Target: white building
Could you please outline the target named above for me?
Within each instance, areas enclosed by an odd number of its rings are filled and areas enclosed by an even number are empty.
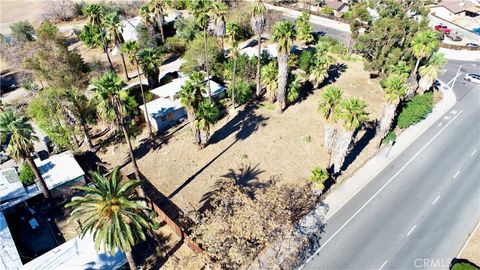
[[[469,0],[443,0],[437,4],[430,7],[430,13],[434,14],[439,17],[448,21],[453,21],[460,17],[475,17],[480,15],[480,5]]]

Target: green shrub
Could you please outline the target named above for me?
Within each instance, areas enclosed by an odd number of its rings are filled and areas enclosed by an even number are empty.
[[[325,188],[324,184],[327,179],[328,181],[329,176],[327,171],[318,167],[315,167],[312,171],[312,175],[310,176],[308,180],[313,183],[314,188],[316,188],[320,190],[322,190]]]
[[[349,10],[345,12],[342,16],[344,19],[351,20],[353,19],[353,15],[352,11]]]
[[[196,23],[195,19],[192,17],[187,18],[182,16],[175,20],[174,25],[175,30],[176,32],[176,36],[186,41],[191,41],[195,39],[195,37],[201,33],[201,30]]]
[[[178,36],[174,36],[172,37],[168,37],[165,41],[165,42],[164,46],[168,53],[169,52],[179,54],[183,54],[186,50],[187,42],[183,39]]]
[[[236,70],[236,77],[242,80],[251,81],[255,79],[256,74],[256,70],[257,58],[255,57],[249,58],[248,54],[241,54],[237,57]],[[225,68],[223,74],[225,80],[232,80],[234,60],[235,59],[229,58],[227,62],[225,63],[224,68]]]
[[[334,10],[331,8],[326,6],[322,8],[321,9],[321,13],[325,14],[326,15],[334,15]]]
[[[35,40],[34,37],[35,31],[32,25],[27,21],[18,21],[10,26],[11,32],[12,32],[12,36],[15,42],[19,42],[21,43]]]
[[[238,105],[240,105],[244,104],[249,101],[252,97],[253,92],[252,87],[253,89],[253,85],[251,85],[247,82],[243,80],[238,80],[236,81],[235,94],[235,100]],[[227,90],[228,96],[231,97],[232,87],[231,89],[232,84],[230,84]]]
[[[305,51],[307,50],[301,52],[299,59],[299,66],[303,71],[308,72],[313,63],[314,57],[314,53],[311,51]]]
[[[414,96],[411,100],[407,102],[406,106],[404,107],[399,115],[398,120],[398,127],[403,129],[415,124],[426,118],[427,115],[432,112],[433,106],[433,93],[427,93],[423,95]]]
[[[328,44],[330,51],[334,53],[339,55],[343,55],[347,53],[348,49],[347,47],[336,39],[331,37],[324,36],[320,36],[322,37],[319,37],[318,42],[323,42],[327,44]]]
[[[24,186],[28,186],[34,183],[35,177],[35,175],[33,171],[28,163],[23,163],[21,168],[19,172],[19,178],[21,182]]]
[[[479,270],[479,268],[475,267],[475,266],[468,262],[457,262],[459,263],[455,263],[452,267],[451,270]]]
[[[395,141],[397,136],[395,132],[394,131],[390,131],[382,140],[382,144],[387,144],[391,142],[391,141]]]

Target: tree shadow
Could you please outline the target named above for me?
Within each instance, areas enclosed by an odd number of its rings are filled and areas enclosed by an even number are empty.
[[[348,169],[348,168],[355,160],[369,143],[375,136],[376,135],[376,131],[375,127],[369,127],[364,129],[365,131],[363,135],[359,140],[354,143],[350,151],[345,158],[345,160],[342,166],[340,171],[344,171]]]
[[[328,73],[328,77],[321,83],[319,88],[321,88],[325,86],[333,83],[337,81],[337,80],[341,75],[343,73],[347,70],[348,66],[346,64],[342,63],[336,63],[338,64],[331,65],[329,68]]]
[[[240,49],[244,49],[250,47],[254,47],[258,45],[258,40],[255,36],[255,38],[250,40],[247,44],[246,44]],[[263,37],[261,37],[261,39],[262,43],[268,40],[267,38]]]
[[[180,58],[180,55],[176,54],[173,54],[171,55],[166,59],[162,62],[162,66],[163,65],[169,64],[175,61]]]
[[[254,104],[247,104],[242,111],[238,112],[237,115],[221,128],[214,133],[209,142],[211,144],[217,143],[226,138],[235,132],[237,132],[235,136],[235,140],[196,172],[189,177],[176,189],[167,198],[172,198],[176,195],[207,168],[239,141],[245,139],[258,130],[259,126],[265,126],[264,121],[269,118],[256,114],[255,109],[259,108],[257,103]]]

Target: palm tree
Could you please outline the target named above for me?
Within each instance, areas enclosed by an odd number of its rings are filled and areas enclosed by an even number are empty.
[[[275,24],[273,31],[272,37],[275,42],[277,42],[278,64],[278,85],[277,102],[279,106],[278,112],[282,112],[285,106],[285,99],[286,89],[288,77],[288,57],[294,41],[296,35],[295,26],[292,22],[286,21],[280,21]]]
[[[321,97],[318,106],[318,110],[322,115],[325,121],[324,132],[324,144],[326,148],[329,155],[329,166],[335,141],[336,131],[335,126],[336,120],[335,113],[339,110],[341,102],[343,101],[342,98],[343,93],[342,90],[334,86],[330,86],[321,93]]]
[[[423,59],[431,56],[435,50],[439,47],[440,41],[439,35],[436,31],[428,29],[430,30],[425,30],[417,33],[412,40],[411,44],[413,49],[413,52],[417,60],[413,71],[412,72],[411,76],[416,83],[417,73],[420,63]],[[416,87],[414,86],[408,88],[407,93],[406,92],[407,97],[411,97],[415,93]]]
[[[90,150],[94,149],[89,131],[86,120],[88,112],[89,106],[88,104],[89,102],[86,96],[78,89],[73,88],[63,94],[66,102],[65,108],[73,118],[78,119],[78,122],[81,128],[85,138],[85,141]]]
[[[314,38],[312,34],[313,28],[311,24],[310,23],[310,14],[306,12],[302,12],[302,14],[297,18],[296,22],[298,34],[297,38],[301,41],[306,45],[314,41]]]
[[[118,75],[112,72],[108,72],[98,78],[93,79],[90,87],[93,92],[92,100],[96,102],[98,115],[108,122],[115,123],[121,128],[128,145],[129,153],[134,169],[136,179],[142,180],[140,172],[133,151],[132,145],[129,134],[129,127],[130,123],[129,119],[129,110],[128,106],[131,105],[132,99],[124,88],[126,85]],[[142,192],[142,197],[144,197],[143,190]]]
[[[350,146],[352,143],[356,129],[360,127],[364,122],[368,121],[368,114],[366,111],[367,104],[362,100],[357,98],[350,98],[350,99],[342,101],[340,105],[340,108],[336,117],[343,122],[342,131],[338,134],[332,157],[333,169],[335,174],[339,172],[344,162],[345,158],[348,154],[350,150]]]
[[[211,94],[210,79],[209,70],[207,44],[207,31],[208,25],[210,18],[209,14],[212,7],[212,3],[211,0],[192,0],[190,3],[190,10],[194,17],[198,26],[203,30],[204,46],[205,71],[206,72],[208,92],[209,100],[212,96]]]
[[[201,140],[200,129],[198,128],[197,121],[196,113],[200,103],[203,99],[203,95],[205,92],[204,75],[200,72],[193,72],[189,77],[185,84],[181,87],[181,91],[178,92],[178,96],[182,105],[186,108],[187,114],[188,119],[191,126],[191,129],[194,136],[194,141],[197,145],[201,145]]]
[[[224,50],[224,38],[227,32],[226,25],[225,16],[227,11],[227,7],[226,4],[218,0],[213,2],[211,11],[212,15],[214,30],[215,34],[217,37],[221,37],[222,45],[222,53]]]
[[[123,29],[123,24],[121,23],[119,15],[115,12],[111,12],[105,16],[104,24],[107,36],[109,41],[113,42],[114,46],[119,50],[123,65],[126,78],[127,80],[131,79],[129,77],[127,68],[123,52],[120,51],[120,47],[125,41],[122,33]]]
[[[2,141],[6,141],[7,137],[11,137],[7,147],[6,152],[8,155],[18,162],[25,159],[35,174],[36,179],[35,180],[37,186],[43,194],[45,198],[50,199],[51,195],[49,190],[42,176],[31,155],[33,151],[33,141],[37,141],[38,139],[35,135],[33,128],[29,122],[29,118],[25,116],[19,118],[13,110],[8,109],[0,114],[0,136]]]
[[[140,7],[139,11],[139,15],[142,19],[143,24],[147,27],[149,33],[151,38],[155,38],[156,34],[155,35],[155,30],[154,26],[155,22],[155,17],[152,13],[148,5],[144,5]]]
[[[419,68],[419,73],[421,77],[419,84],[420,94],[422,94],[429,89],[438,78],[438,73],[443,67],[447,61],[442,53],[436,52],[430,56],[427,64]]]
[[[138,57],[139,51],[139,45],[137,41],[132,40],[124,43],[122,47],[121,46],[121,51],[127,54],[129,61],[135,65],[137,70],[139,81],[141,91],[142,99],[143,104],[145,104],[144,108],[145,110],[145,116],[149,130],[150,137],[153,143],[154,142],[155,142],[154,134],[152,128],[151,122],[149,116],[148,109],[146,105],[146,101],[145,94],[141,77],[141,73],[140,73]]]
[[[226,27],[228,36],[230,37],[230,41],[232,44],[232,50],[231,55],[234,61],[233,65],[232,82],[232,103],[234,110],[235,108],[235,91],[236,71],[236,67],[238,55],[238,37],[240,29],[239,29],[238,25],[234,22],[228,22]]]
[[[272,103],[274,102],[276,97],[277,91],[277,86],[278,70],[277,63],[276,61],[272,61],[261,69],[261,80],[267,91],[267,95]]]
[[[130,180],[122,181],[119,171],[117,166],[107,178],[98,172],[91,172],[93,186],[75,187],[85,193],[81,196],[75,196],[65,207],[73,209],[69,220],[84,220],[82,227],[80,236],[83,238],[87,233],[92,235],[97,252],[101,248],[114,254],[117,248],[125,253],[130,269],[134,270],[137,269],[132,253],[132,247],[138,243],[146,240],[146,234],[151,228],[152,220],[145,214],[149,209],[144,206],[141,199],[135,195],[135,188],[140,187],[142,182],[135,180]]]
[[[87,18],[88,24],[83,27],[87,27],[89,23],[92,27],[96,27],[100,30],[100,34],[102,46],[107,57],[110,67],[111,71],[114,71],[113,65],[108,52],[108,43],[106,39],[103,27],[104,27],[103,22],[104,24],[105,12],[106,12],[104,4],[89,4],[83,8],[83,13]]]
[[[166,1],[164,0],[150,0],[148,5],[149,9],[153,14],[157,16],[157,23],[159,30],[160,28],[161,40],[163,44],[165,42],[164,29],[164,22],[165,24],[164,18],[164,14],[166,7]]]
[[[392,73],[382,82],[382,86],[384,90],[387,102],[384,106],[383,110],[383,114],[379,124],[377,128],[377,134],[380,138],[384,138],[390,129],[396,114],[397,108],[400,101],[404,96],[407,87],[405,86],[407,80],[406,76]]]
[[[215,123],[219,116],[220,112],[218,108],[214,102],[208,99],[205,99],[199,103],[196,114],[196,121],[195,123],[198,129],[201,131],[200,136],[200,148],[204,148],[208,143],[210,136],[210,127]]]
[[[333,64],[334,60],[330,53],[330,47],[324,42],[319,42],[315,47],[316,51],[315,53],[315,57],[313,65],[310,71],[309,79],[315,87],[319,87],[322,82],[329,76],[328,71],[331,65]]]
[[[258,48],[257,55],[257,60],[256,83],[256,96],[259,97],[261,93],[261,63],[260,58],[261,60],[261,35],[264,31],[266,26],[266,15],[267,11],[266,7],[261,0],[257,0],[250,5],[251,18],[250,22],[254,33],[257,37]]]
[[[138,53],[138,57],[139,63],[141,67],[147,78],[148,84],[150,89],[158,87],[159,83],[159,79],[160,69],[162,62],[160,53],[157,49],[153,48],[145,48]]]

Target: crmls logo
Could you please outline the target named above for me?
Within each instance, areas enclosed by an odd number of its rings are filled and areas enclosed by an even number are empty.
[[[449,260],[442,259],[424,258],[418,258],[414,260],[414,264],[415,268],[424,269],[448,269],[450,264]]]

